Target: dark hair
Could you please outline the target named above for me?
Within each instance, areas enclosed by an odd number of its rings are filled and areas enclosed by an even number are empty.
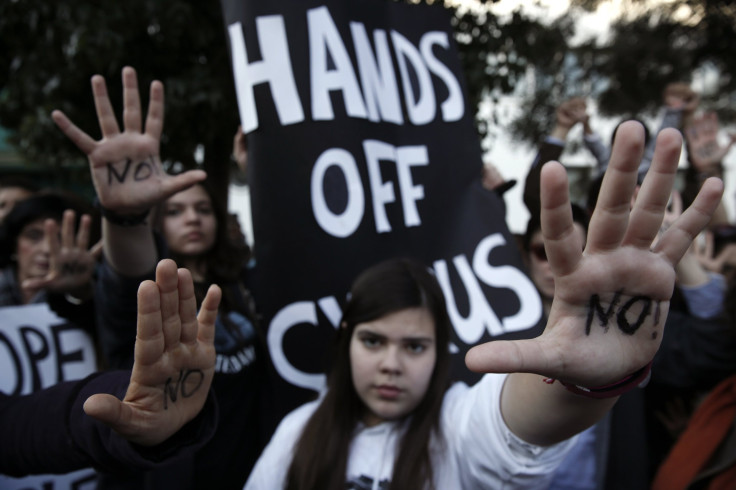
[[[216,228],[214,244],[208,251],[204,252],[198,260],[205,265],[205,283],[207,287],[213,283],[221,284],[237,282],[241,279],[244,267],[250,258],[250,249],[247,244],[235,242],[231,233],[226,202],[226,194],[215,190],[207,180],[193,184],[203,189],[210,199],[216,222]],[[161,231],[164,217],[165,202],[162,202],[154,212],[154,223],[157,230]],[[195,288],[199,305],[203,299],[206,292],[206,288]],[[169,256],[179,264],[183,263],[183,257],[169,249]],[[227,292],[223,290],[223,308],[227,310],[230,299]]]
[[[377,319],[394,312],[415,307],[427,308],[434,320],[436,339],[436,361],[428,389],[423,399],[412,413],[397,452],[390,489],[421,490],[432,486],[433,473],[430,454],[430,442],[444,443],[440,427],[440,413],[445,392],[449,385],[449,356],[450,323],[443,294],[434,276],[426,266],[412,259],[391,259],[369,268],[356,279],[351,289],[351,295],[344,309],[342,321],[335,342],[335,360],[328,378],[328,391],[316,410],[307,423],[298,442],[288,471],[286,488],[290,490],[337,490],[345,488],[345,482],[350,444],[356,425],[364,414],[365,408],[353,385],[350,358],[350,342],[356,325]]]
[[[58,191],[45,191],[16,203],[0,227],[0,267],[6,267],[11,261],[11,256],[16,252],[17,240],[24,227],[30,223],[39,219],[53,219],[60,223],[65,210],[70,209],[74,210],[76,214],[75,230],[78,226],[82,213],[89,212],[79,199]]]
[[[541,230],[541,217],[539,213],[532,214],[527,223],[526,231],[521,238],[521,245],[524,252],[529,252],[532,237],[537,231]],[[587,235],[589,220],[589,215],[584,209],[576,204],[571,203],[573,222],[582,225]]]
[[[20,188],[32,193],[40,192],[41,188],[36,182],[28,177],[20,175],[9,175],[0,177],[0,189],[11,188]]]

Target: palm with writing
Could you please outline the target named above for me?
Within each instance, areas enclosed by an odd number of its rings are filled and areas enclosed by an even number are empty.
[[[63,215],[60,235],[58,223],[50,218],[44,222],[44,238],[49,254],[49,270],[45,277],[39,278],[26,279],[21,285],[23,289],[35,291],[42,288],[59,293],[67,293],[80,299],[85,299],[91,296],[91,282],[96,262],[102,250],[102,242],[99,242],[89,249],[91,219],[89,215],[83,215],[80,220],[79,229],[75,235],[74,230],[75,214],[74,210],[66,210]]]
[[[156,203],[206,177],[204,171],[194,170],[173,177],[164,172],[159,154],[159,149],[164,117],[164,99],[163,84],[157,80],[151,83],[149,104],[144,131],[142,127],[142,113],[136,73],[131,66],[122,69],[124,109],[123,113],[124,131],[120,131],[108,94],[104,78],[99,75],[92,76],[91,83],[102,139],[96,141],[75,125],[60,110],[53,111],[52,117],[58,126],[88,157],[95,188],[101,203],[104,207],[125,215],[139,214],[148,210]]]
[[[555,294],[545,332],[536,339],[513,341],[495,341],[476,347],[469,352],[466,361],[471,369],[488,372],[524,372],[535,373],[584,386],[599,386],[614,382],[640,369],[652,360],[660,344],[675,277],[674,266],[709,220],[718,204],[724,186],[719,179],[707,179],[693,204],[674,222],[653,247],[675,179],[682,137],[675,129],[665,129],[659,135],[653,161],[632,210],[630,203],[637,183],[637,170],[644,147],[642,126],[632,120],[620,126],[589,230],[584,253],[573,228],[565,167],[556,162],[545,165],[542,172],[542,227],[547,253],[555,278]]]
[[[128,389],[122,402],[110,394],[96,394],[85,400],[84,409],[87,414],[107,424],[128,440],[143,445],[155,445],[164,441],[197,415],[205,403],[214,373],[215,361],[214,339],[217,310],[221,296],[220,288],[212,284],[197,315],[192,277],[187,269],[178,269],[172,260],[166,259],[159,262],[156,271],[156,281],[143,281],[138,292],[138,326],[135,350],[135,360]]]

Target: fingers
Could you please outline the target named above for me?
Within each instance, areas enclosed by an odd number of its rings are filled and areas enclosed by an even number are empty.
[[[129,66],[125,66],[122,71],[124,108],[123,115],[124,126],[126,131],[141,132],[141,109],[137,78],[135,70]]]
[[[164,341],[160,299],[157,283],[149,280],[141,283],[138,290],[138,301],[137,334],[134,355],[136,366],[144,367],[155,363],[161,356],[164,351]]]
[[[91,218],[90,216],[85,214],[81,217],[80,222],[79,228],[77,232],[76,241],[76,247],[81,250],[87,250],[90,238]]]
[[[65,210],[62,217],[61,236],[61,246],[68,250],[74,248],[74,228],[75,214],[73,210]],[[82,248],[86,249],[86,246]]]
[[[198,316],[199,328],[198,337],[199,341],[209,345],[214,344],[215,330],[215,324],[218,308],[222,294],[221,289],[216,285],[211,285],[203,302]]]
[[[120,133],[116,118],[108,95],[105,81],[103,77],[99,75],[94,75],[91,80],[93,95],[99,123],[103,138],[109,138]]]
[[[49,218],[44,221],[44,238],[52,266],[51,269],[55,263],[58,256],[60,247],[59,242],[58,229],[58,225],[56,221]],[[53,274],[53,270],[48,271]]]
[[[101,238],[97,243],[90,248],[89,252],[92,257],[96,260],[99,259],[103,250],[104,243],[104,239]]]
[[[721,201],[723,190],[723,182],[716,178],[709,178],[703,184],[698,194],[692,204],[674,223],[664,234],[653,250],[661,254],[674,265],[679,261],[690,246],[697,235],[707,226]]]
[[[160,140],[163,126],[164,116],[164,95],[163,84],[159,81],[155,81],[151,83],[150,92],[148,112],[146,120],[146,126],[145,130],[147,134],[156,140]]]
[[[197,336],[197,308],[196,301],[191,273],[186,269],[179,268],[177,272],[178,276],[179,315],[181,323],[180,342],[191,344],[196,342]]]
[[[652,162],[639,192],[630,216],[628,228],[623,239],[623,244],[648,249],[659,232],[667,205],[670,198],[676,175],[682,141],[679,132],[673,129],[665,129],[659,134]]]
[[[610,162],[605,174],[596,206],[590,223],[586,250],[593,252],[613,250],[619,246],[627,229],[630,209],[630,199],[637,183],[637,172],[644,148],[644,131],[640,123],[633,121],[628,121],[621,124],[617,129]]]
[[[567,176],[564,167],[557,162],[549,162],[543,166],[541,176],[541,225],[545,247],[551,268],[556,277],[564,276],[572,271],[580,260],[582,247],[574,230],[571,205],[569,197]]]
[[[166,179],[161,182],[161,188],[164,199],[199,182],[205,180],[207,176],[206,172],[199,170],[192,170],[176,175]]]
[[[58,110],[56,110],[51,113],[52,118],[61,131],[84,153],[88,155],[96,148],[96,142],[88,135],[71,122],[64,113]]]
[[[179,273],[173,260],[161,260],[156,269],[156,283],[158,286],[160,298],[161,317],[164,341],[164,348],[167,350],[171,349],[180,342],[181,332],[181,320],[179,316],[180,306],[180,297],[179,292],[180,284]],[[191,276],[187,270],[186,272],[188,280],[191,286]],[[192,285],[191,297],[193,298],[193,287]]]

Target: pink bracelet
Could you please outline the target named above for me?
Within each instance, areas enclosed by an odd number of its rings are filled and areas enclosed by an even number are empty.
[[[610,384],[590,388],[565,382],[560,380],[560,383],[568,390],[579,395],[597,399],[609,398],[619,396],[642,384],[647,381],[651,371],[652,360],[646,366],[616,382]],[[551,378],[544,378],[544,382],[548,384],[553,384],[556,380]]]

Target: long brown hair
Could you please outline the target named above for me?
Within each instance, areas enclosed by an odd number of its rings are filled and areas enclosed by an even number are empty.
[[[351,338],[356,325],[377,319],[394,312],[409,308],[420,307],[426,308],[434,320],[436,340],[436,361],[428,389],[423,399],[409,417],[407,427],[397,449],[390,489],[419,490],[433,487],[433,473],[431,460],[430,443],[443,444],[440,426],[440,413],[445,392],[449,384],[449,346],[450,326],[443,294],[436,280],[427,267],[412,259],[390,259],[366,270],[353,283],[335,343],[335,358],[328,380],[327,394],[307,423],[297,444],[287,476],[287,490],[344,490],[350,444],[355,428],[366,410],[353,385],[349,351]]]
[[[226,202],[223,193],[217,193],[208,181],[202,181],[193,185],[201,187],[206,193],[210,200],[216,223],[215,241],[212,247],[196,259],[204,266],[204,281],[195,284],[195,294],[197,298],[197,304],[201,304],[209,285],[213,283],[221,285],[238,282],[242,280],[244,269],[251,256],[251,250],[244,241],[237,241],[232,235],[229,225],[229,219]],[[165,200],[154,211],[153,218],[154,228],[163,236],[163,221],[165,217]],[[237,309],[229,290],[224,289],[221,310]],[[179,264],[184,264],[185,258],[168,249],[168,256]]]

